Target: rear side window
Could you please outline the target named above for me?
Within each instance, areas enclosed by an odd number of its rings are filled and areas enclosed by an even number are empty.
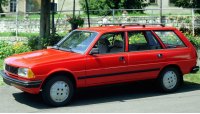
[[[159,37],[160,38],[167,48],[176,48],[187,47],[185,45],[176,34],[172,31],[155,31],[155,32]]]
[[[137,51],[146,50],[150,50],[161,49],[161,46],[154,36],[151,32],[152,31],[130,31],[128,32],[129,42],[129,51]]]

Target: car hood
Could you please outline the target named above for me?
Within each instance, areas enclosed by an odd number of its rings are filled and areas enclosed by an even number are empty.
[[[41,50],[29,52],[24,53],[20,54],[17,54],[9,57],[5,59],[5,63],[11,65],[21,67],[28,67],[30,68],[36,65],[38,65],[46,63],[56,62],[56,61],[58,62],[63,60],[75,58],[83,56],[82,54],[70,52],[64,51],[53,49],[44,49],[46,50]]]

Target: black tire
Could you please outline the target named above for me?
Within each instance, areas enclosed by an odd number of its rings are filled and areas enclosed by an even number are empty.
[[[73,84],[71,80],[65,76],[55,76],[53,77],[48,80],[47,81],[43,87],[42,92],[42,96],[45,103],[49,105],[57,107],[66,105],[70,103],[74,94],[74,89],[75,89]],[[60,87],[57,85],[61,84],[63,86],[61,87],[60,85]],[[51,91],[55,90],[57,91],[51,92]],[[58,97],[62,97],[63,98],[58,98]]]
[[[158,78],[157,82],[161,91],[164,92],[165,92],[169,93],[174,92],[178,89],[181,84],[182,75],[181,74],[177,68],[176,68],[170,67],[172,68],[167,68],[163,70],[160,74],[159,78]]]

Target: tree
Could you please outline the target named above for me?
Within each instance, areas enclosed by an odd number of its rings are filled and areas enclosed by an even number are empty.
[[[175,4],[175,6],[186,8],[200,8],[200,0],[170,0],[170,2]],[[199,13],[200,13],[200,11],[196,11]]]
[[[147,5],[147,4],[144,3],[143,0],[89,0],[89,9],[92,10],[96,10],[98,9],[102,11],[98,12],[92,11],[89,13],[93,14],[100,15],[107,15],[111,14],[111,12],[107,12],[111,9],[141,9]],[[81,0],[79,1],[82,9],[86,11],[86,7],[85,0]]]
[[[52,0],[41,0],[41,5],[40,20],[40,38],[44,38],[45,39],[49,38],[50,34],[50,1]],[[42,44],[40,39],[40,48],[42,48]]]
[[[3,5],[7,5],[8,4],[8,0],[0,0],[0,13],[3,13],[4,12],[2,6]]]

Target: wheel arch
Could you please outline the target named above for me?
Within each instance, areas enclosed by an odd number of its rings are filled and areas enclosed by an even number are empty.
[[[77,82],[73,74],[68,71],[62,71],[64,70],[60,71],[56,71],[48,75],[48,76],[43,82],[41,88],[43,88],[47,81],[53,77],[55,77],[57,75],[68,77],[72,82],[75,88],[77,87]]]
[[[159,77],[162,72],[166,69],[169,68],[173,68],[177,69],[180,74],[181,77],[180,77],[183,82],[183,73],[180,67],[181,66],[179,66],[175,64],[170,64],[162,68],[158,76]]]
[[[159,74],[165,70],[165,69],[170,68],[176,68],[182,76],[183,74],[183,73],[180,67],[181,66],[179,66],[175,64],[172,64],[168,65],[162,68]]]

